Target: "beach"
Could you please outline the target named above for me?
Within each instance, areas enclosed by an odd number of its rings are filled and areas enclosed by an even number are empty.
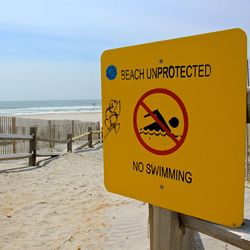
[[[98,121],[102,121],[102,116],[101,112],[71,112],[67,113],[51,113],[27,115],[21,115],[17,117],[32,119],[55,120],[74,120],[87,121],[91,121],[95,122]]]
[[[69,153],[40,168],[26,167],[25,161],[9,162],[5,165],[1,164],[0,185],[0,249],[149,249],[149,244],[147,236],[147,204],[109,193],[104,189],[103,179],[102,149],[78,154]]]
[[[53,160],[41,162],[38,167],[28,167],[28,160],[19,160],[0,162],[0,249],[94,249],[149,249],[148,226],[148,207],[145,203],[110,193],[105,190],[103,179],[103,164],[102,147],[97,145],[94,150],[78,153],[67,153]],[[57,120],[66,120],[71,119],[85,121],[100,121],[102,113],[54,113],[56,114],[33,115],[25,116],[25,118]]]
[[[150,249],[148,221],[148,204],[108,192],[104,187],[103,174],[103,150],[100,144],[91,149],[76,153],[65,153],[58,157],[51,160],[44,160],[36,167],[28,167],[28,160],[19,160],[0,162],[0,250],[15,249],[72,249],[76,250],[91,249],[130,249],[139,250]],[[73,116],[75,120],[98,121],[101,117],[101,113],[84,113],[76,114],[56,114],[33,116],[28,118],[51,119],[68,119]],[[239,249],[201,234],[203,247],[196,249]],[[245,190],[245,215],[250,219],[250,185],[247,184]]]

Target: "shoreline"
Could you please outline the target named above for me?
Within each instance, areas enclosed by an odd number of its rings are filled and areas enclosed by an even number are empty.
[[[98,121],[102,122],[102,112],[100,111],[101,112],[95,111],[97,112],[76,112],[54,113],[33,114],[25,115],[16,115],[12,117],[22,118],[33,119],[52,120],[75,120],[93,122],[98,122]]]

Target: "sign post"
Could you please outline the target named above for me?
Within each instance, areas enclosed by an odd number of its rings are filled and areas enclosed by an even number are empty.
[[[246,120],[246,54],[246,35],[241,29],[233,29],[224,31],[122,48],[105,51],[101,58],[104,153],[104,172],[105,186],[109,191],[149,203],[155,206],[231,227],[237,227],[241,225],[243,218],[244,192],[244,184]]]
[[[150,250],[165,250],[172,249],[170,250],[201,249],[193,246],[199,247],[197,245],[197,240],[195,243],[195,238],[198,238],[198,235],[194,236],[195,232],[190,229],[185,227],[181,224],[180,217],[178,213],[149,204],[149,215],[150,237]]]

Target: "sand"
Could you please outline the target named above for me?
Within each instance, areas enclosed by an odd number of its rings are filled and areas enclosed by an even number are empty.
[[[103,181],[102,149],[98,150],[76,154],[68,153],[44,166],[39,168],[25,167],[25,161],[1,163],[0,168],[0,249],[123,249],[149,249],[149,241],[147,235],[147,204],[106,192]]]
[[[41,162],[39,167],[28,167],[26,160],[0,162],[0,249],[6,250],[11,249],[73,249],[77,250],[84,249],[144,249],[149,249],[148,228],[148,205],[142,202],[117,195],[107,192],[103,184],[103,169],[102,148],[95,150],[78,153],[68,153],[49,162]],[[202,234],[204,248],[197,249],[238,249]],[[246,215],[250,219],[250,184],[246,188]]]
[[[148,204],[110,193],[105,188],[103,182],[103,164],[102,147],[96,149],[78,153],[68,153],[48,162],[41,162],[38,167],[28,167],[26,160],[0,162],[0,250],[19,249],[72,249],[76,250],[89,249],[127,249],[144,250],[150,248],[148,233]],[[196,249],[239,249],[202,234],[203,248]],[[250,185],[247,183],[245,191],[245,217],[250,218]],[[58,119],[62,114],[52,115],[32,118]],[[78,116],[76,120],[90,118],[85,116],[85,118]],[[71,115],[63,114],[62,120]]]
[[[42,162],[39,167],[29,167],[26,160],[0,162],[0,249],[100,249],[149,249],[149,241],[147,233],[148,211],[147,204],[107,192],[103,184],[103,167],[102,148],[96,150],[74,154],[68,153],[50,162]],[[64,120],[69,119],[88,121],[101,121],[101,113],[72,113],[66,114],[59,113],[57,114],[31,115],[24,117],[38,119]]]
[[[35,119],[54,120],[71,120],[90,121],[94,121],[94,122],[98,121],[102,121],[102,116],[101,112],[74,112],[70,113],[54,113],[42,114],[26,115],[18,116],[18,117]]]

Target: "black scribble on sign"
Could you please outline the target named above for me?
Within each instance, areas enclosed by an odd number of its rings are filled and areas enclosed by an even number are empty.
[[[113,129],[117,135],[120,128],[120,124],[118,121],[119,115],[120,117],[121,108],[121,104],[119,100],[112,99],[111,101],[110,99],[109,105],[105,112],[105,119],[104,124],[107,129],[107,134],[103,137],[106,138]]]

